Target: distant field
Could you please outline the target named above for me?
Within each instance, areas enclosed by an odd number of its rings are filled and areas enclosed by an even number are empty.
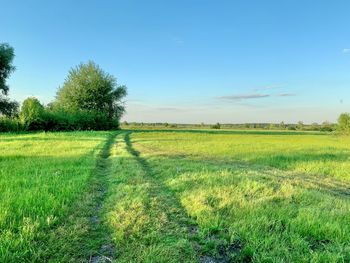
[[[112,134],[101,132],[85,132],[48,134],[0,135],[0,182],[0,261],[9,262],[23,258],[27,261],[84,262],[195,262],[207,263],[212,262],[350,262],[350,138],[330,134],[314,133],[239,131],[189,131],[125,130]]]

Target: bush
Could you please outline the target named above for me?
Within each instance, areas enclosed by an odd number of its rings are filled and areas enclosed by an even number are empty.
[[[86,130],[108,130],[119,129],[119,124],[117,120],[109,118],[103,114],[94,112],[87,112],[79,111],[81,112],[70,113],[62,111],[56,111],[46,110],[41,114],[40,118],[35,118],[29,121],[24,122],[21,120],[13,118],[3,117],[0,118],[0,132],[8,132],[31,131],[63,131]]]
[[[44,107],[39,101],[36,97],[30,97],[25,100],[24,101],[22,105],[20,115],[20,119],[23,124],[26,128],[26,130],[43,130],[45,126],[44,113],[45,112]]]
[[[18,119],[16,119],[5,117],[1,117],[0,120],[0,132],[18,132],[23,130],[23,127]]]
[[[221,127],[220,123],[216,123],[216,124],[211,126],[212,129],[220,129]]]
[[[63,111],[46,111],[44,119],[45,121],[45,125],[44,130],[49,131],[54,131],[87,130],[104,130],[119,129],[119,122],[115,119],[111,119],[105,115],[101,113],[96,112],[80,111],[72,113],[67,112]]]

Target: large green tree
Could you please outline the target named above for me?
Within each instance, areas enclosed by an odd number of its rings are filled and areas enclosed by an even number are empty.
[[[18,103],[14,101],[8,100],[10,99],[6,96],[8,95],[9,87],[6,82],[7,79],[10,75],[15,69],[14,65],[13,67],[14,50],[12,47],[5,43],[0,43],[0,114],[6,115],[10,116],[15,114],[17,111],[18,107]]]
[[[91,61],[86,64],[81,64],[76,67],[71,69],[62,87],[58,90],[54,104],[54,106],[65,110],[74,112],[79,110],[88,111],[93,111],[105,114],[106,115],[111,118],[115,118],[119,119],[125,111],[124,105],[122,99],[126,96],[127,92],[126,87],[117,85],[116,78],[102,70],[98,65]]]

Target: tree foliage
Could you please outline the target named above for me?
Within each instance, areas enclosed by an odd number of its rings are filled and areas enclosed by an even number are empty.
[[[350,114],[348,113],[343,113],[339,116],[338,121],[338,130],[342,131],[343,132],[349,132],[350,130]]]
[[[12,47],[7,44],[1,44],[0,42],[0,115],[12,116],[16,114],[18,109],[18,103],[14,101],[9,100],[7,96],[8,95],[9,87],[6,82],[7,79],[10,75],[15,69],[15,68],[12,63],[13,62],[14,54],[14,50]]]
[[[83,111],[87,111],[96,112],[104,114],[110,118],[114,118],[118,119],[121,117],[125,110],[122,100],[127,95],[126,87],[117,85],[116,78],[105,72],[97,65],[94,62],[90,61],[86,64],[81,64],[76,67],[71,69],[62,87],[58,90],[54,107],[66,110],[70,112]]]
[[[217,123],[213,125],[210,127],[213,129],[220,129],[221,127],[220,123]]]
[[[11,100],[7,97],[0,95],[0,114],[2,114],[9,117],[14,117],[18,114],[19,104],[18,102]]]
[[[0,91],[1,91],[3,95],[7,95],[9,88],[7,84],[6,85],[6,80],[15,69],[15,68],[12,64],[14,56],[14,50],[12,47],[5,43],[6,44],[0,44]]]
[[[37,98],[33,97],[30,97],[25,100],[24,101],[21,108],[20,116],[20,120],[25,124],[29,124],[35,122],[42,121],[44,113],[44,107]]]

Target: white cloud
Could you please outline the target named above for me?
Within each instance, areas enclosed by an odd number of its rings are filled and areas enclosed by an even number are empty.
[[[296,96],[296,94],[292,93],[281,93],[276,96],[283,97],[287,97]]]

